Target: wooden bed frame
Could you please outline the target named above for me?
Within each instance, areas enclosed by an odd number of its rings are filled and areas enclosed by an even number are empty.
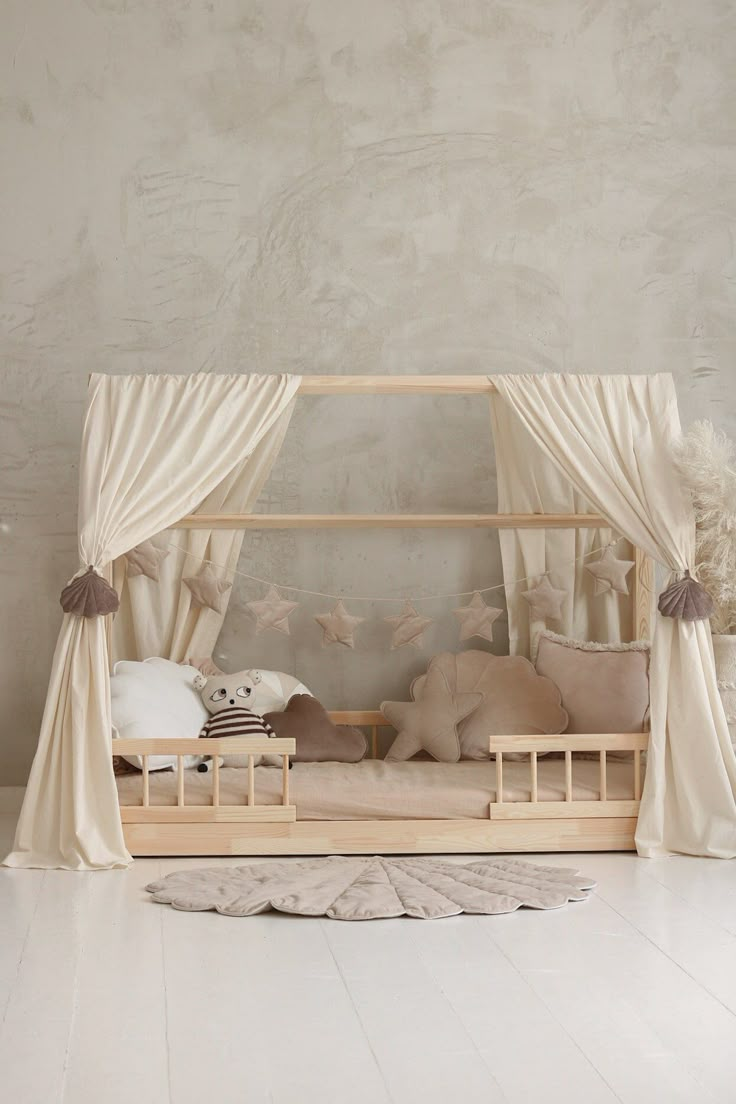
[[[489,737],[490,749],[496,756],[497,800],[490,804],[488,820],[427,820],[299,821],[297,807],[290,802],[288,764],[296,746],[294,740],[263,740],[262,744],[236,738],[199,741],[198,751],[214,756],[211,806],[186,806],[183,759],[192,752],[191,740],[115,740],[115,754],[143,756],[142,805],[120,807],[126,845],[133,855],[271,855],[449,853],[547,851],[632,850],[641,793],[641,753],[647,749],[648,733]],[[185,516],[175,528],[194,529],[423,527],[550,528],[609,528],[605,518],[594,514],[502,514],[357,515],[199,514]],[[298,393],[309,395],[405,395],[490,394],[496,389],[486,375],[470,376],[305,376]],[[650,639],[653,608],[653,563],[636,548],[634,583],[634,634],[637,639]],[[220,804],[217,755],[249,754],[246,805],[231,806]],[[150,803],[148,757],[157,754],[176,755],[178,761],[177,806],[155,806]],[[282,754],[282,799],[279,805],[256,805],[253,754]],[[537,755],[551,751],[564,752],[566,792],[564,801],[537,801]],[[573,752],[596,752],[599,756],[599,800],[577,801],[572,798]],[[503,755],[512,752],[529,753],[530,801],[504,802]],[[612,751],[632,752],[633,800],[608,800],[606,789],[606,755]],[[335,723],[369,727],[372,755],[377,757],[378,729],[388,724],[380,712],[351,710],[330,713]]]
[[[540,736],[489,736],[489,747],[496,757],[497,800],[490,803],[488,819],[418,820],[299,821],[297,807],[290,802],[288,763],[296,748],[293,739],[211,739],[198,741],[197,750],[213,756],[211,806],[186,805],[184,759],[192,753],[191,739],[118,739],[113,743],[116,754],[142,756],[141,805],[123,805],[120,810],[126,844],[132,855],[267,855],[456,853],[522,851],[633,850],[641,789],[641,753],[647,749],[648,733]],[[151,805],[148,758],[157,754],[177,756],[177,806]],[[248,755],[246,805],[221,805],[218,755]],[[553,751],[565,754],[565,798],[561,801],[537,800],[537,755]],[[279,754],[283,762],[281,804],[256,804],[254,755]],[[503,755],[512,752],[529,754],[530,801],[504,801]],[[607,753],[632,752],[633,801],[607,799]],[[599,796],[597,800],[573,800],[574,751],[599,754]],[[337,724],[363,725],[371,729],[371,751],[376,758],[379,727],[391,727],[379,711],[332,711],[329,716]]]

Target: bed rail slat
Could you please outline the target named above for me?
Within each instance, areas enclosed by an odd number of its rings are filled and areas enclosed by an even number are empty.
[[[142,757],[142,803],[144,807],[148,807],[150,804],[150,785],[148,759],[148,755],[144,754]]]
[[[248,806],[252,808],[255,804],[255,785],[254,762],[254,755],[250,754],[248,756],[248,782]]]
[[[503,752],[498,751],[496,755],[496,804],[503,804]]]
[[[601,801],[607,801],[607,772],[606,751],[601,749],[600,754],[599,782],[600,798]]]
[[[572,752],[568,749],[565,753],[565,802],[572,802],[573,797],[572,784]]]
[[[177,756],[177,805],[182,808],[185,804],[184,787],[184,757],[182,753]]]
[[[533,804],[538,802],[538,769],[537,756],[538,754],[535,750],[530,753],[530,780],[531,800]]]
[[[286,807],[289,803],[289,756],[284,754],[282,761],[282,804]]]
[[[220,804],[220,761],[219,756],[215,755],[212,760],[213,771],[212,786],[212,804],[216,809]]]
[[[634,768],[634,798],[638,801],[641,797],[641,753],[637,748],[634,752],[634,758],[633,762]]]

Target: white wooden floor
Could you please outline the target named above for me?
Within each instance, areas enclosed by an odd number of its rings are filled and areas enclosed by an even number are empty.
[[[139,860],[130,871],[89,874],[0,871],[0,1098],[15,1104],[167,1104],[313,1104],[435,1104],[536,1104],[625,1102],[629,1104],[733,1104],[736,1099],[736,864],[683,858],[647,862],[627,854],[538,857],[540,861],[578,867],[600,881],[592,900],[549,913],[526,911],[496,918],[462,917],[432,922],[398,920],[353,924],[272,915],[243,919],[180,913],[152,903],[142,887],[161,872],[230,860]],[[4,817],[0,837],[3,853],[11,841],[12,818]]]

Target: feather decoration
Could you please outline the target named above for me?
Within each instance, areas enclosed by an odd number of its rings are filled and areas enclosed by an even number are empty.
[[[675,461],[684,485],[691,496],[696,520],[696,569],[698,578],[712,598],[715,608],[710,622],[714,633],[736,633],[736,446],[723,432],[716,430],[710,421],[702,420],[694,423],[675,447]]]

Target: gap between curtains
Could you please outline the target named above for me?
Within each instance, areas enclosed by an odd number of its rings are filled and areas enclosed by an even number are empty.
[[[489,376],[518,423],[566,478],[617,531],[673,572],[694,571],[694,519],[671,462],[671,445],[681,432],[673,380],[669,374],[642,376],[543,375]],[[636,836],[638,854],[649,857],[675,852],[725,858],[736,857],[736,761],[716,683],[710,628],[707,622],[686,622],[657,616],[651,660],[651,732],[646,776]]]
[[[112,562],[129,549],[159,533],[199,507],[227,479],[231,487],[246,476],[244,465],[292,404],[301,379],[295,376],[216,375],[198,373],[187,376],[91,376],[82,439],[78,514],[80,566],[91,565],[110,580]],[[38,744],[17,829],[14,848],[3,862],[14,867],[95,869],[125,866],[132,860],[125,847],[112,767],[108,626],[103,618],[83,619],[65,613],[57,643]]]

